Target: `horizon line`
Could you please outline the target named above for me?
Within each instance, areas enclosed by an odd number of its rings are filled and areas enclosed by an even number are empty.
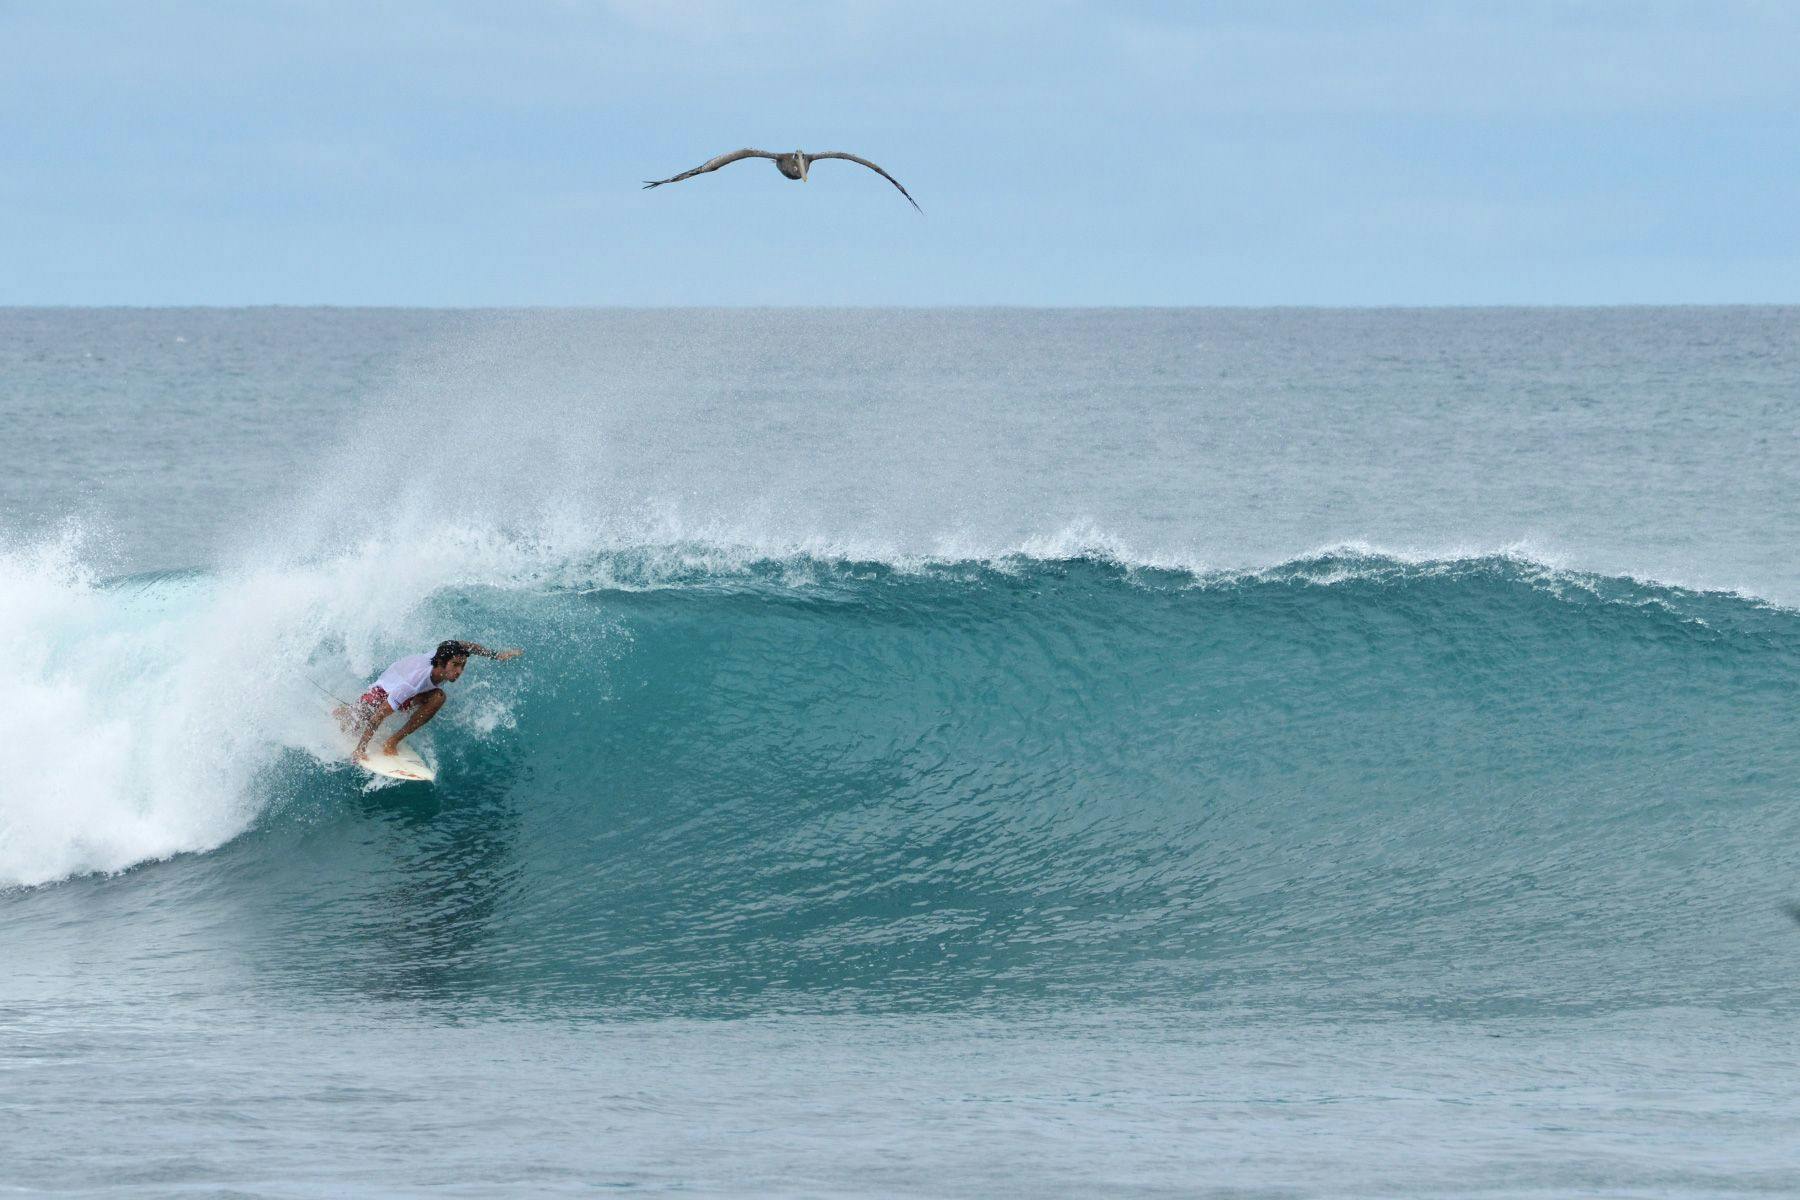
[[[520,312],[650,312],[793,311],[797,312],[952,311],[1041,311],[1045,312],[1148,311],[1579,311],[1630,309],[1775,309],[1800,307],[1800,299],[1783,301],[1478,302],[1431,303],[1316,303],[1312,302],[1159,304],[1044,304],[1020,303],[861,304],[441,304],[297,302],[132,304],[128,303],[0,303],[0,312],[43,311],[309,311]]]

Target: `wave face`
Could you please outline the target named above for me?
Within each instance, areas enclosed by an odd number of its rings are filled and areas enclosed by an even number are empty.
[[[29,886],[176,857],[131,873],[149,911],[227,907],[266,969],[306,987],[496,1003],[704,1013],[793,1006],[895,1009],[1016,1001],[1498,1007],[1760,1002],[1767,932],[1790,885],[1782,844],[1799,756],[1788,715],[1800,652],[1800,614],[1746,598],[1563,571],[1508,556],[1416,561],[1346,549],[1230,575],[1160,569],[1094,556],[901,563],[661,545],[525,562],[514,547],[467,543],[384,583],[413,602],[385,605],[369,558],[237,575],[161,574],[97,583],[54,548],[6,560],[10,676],[0,694],[15,741],[0,810],[0,883]],[[476,662],[425,739],[441,764],[437,788],[377,786],[333,759],[320,690],[345,694],[397,656],[451,634],[525,647],[518,663]]]

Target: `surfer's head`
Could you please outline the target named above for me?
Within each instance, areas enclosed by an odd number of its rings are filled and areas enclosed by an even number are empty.
[[[445,665],[455,659],[467,659],[471,653],[468,645],[460,641],[454,640],[447,640],[438,644],[431,659],[431,666],[436,667]]]
[[[469,649],[463,642],[448,639],[437,646],[431,660],[433,682],[452,682],[459,678],[467,664]]]

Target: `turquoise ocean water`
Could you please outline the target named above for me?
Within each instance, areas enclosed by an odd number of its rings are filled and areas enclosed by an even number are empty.
[[[0,1191],[81,1195],[504,1195],[629,1190],[717,1195],[1726,1196],[1800,1193],[1800,856],[1794,848],[1800,755],[1800,309],[701,312],[0,310],[0,937]],[[326,708],[398,658],[453,635],[526,650],[515,663],[475,662],[421,742],[441,768],[437,786],[377,784],[336,760]]]

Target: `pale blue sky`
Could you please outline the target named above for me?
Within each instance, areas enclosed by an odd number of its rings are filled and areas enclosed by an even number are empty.
[[[451,305],[936,304],[1155,305],[1800,302],[1800,5],[1778,0],[1696,3],[939,3],[929,0],[733,4],[715,0],[567,0],[537,3],[100,3],[0,0],[0,304],[390,304]],[[853,150],[886,165],[924,206],[922,218],[880,178],[848,163],[822,163],[804,186],[755,161],[653,192],[638,185],[742,146]]]

